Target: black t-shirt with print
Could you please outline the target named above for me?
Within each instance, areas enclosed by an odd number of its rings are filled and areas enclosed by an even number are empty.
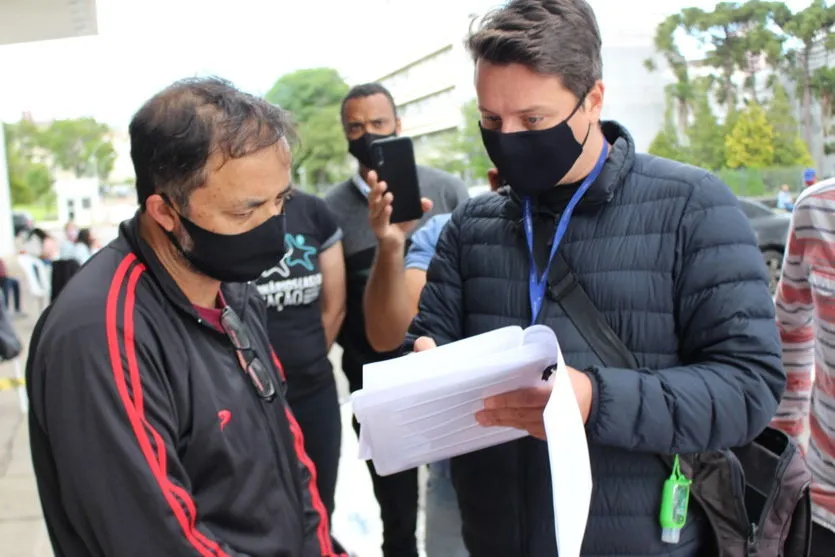
[[[331,247],[341,239],[341,232],[324,201],[317,197],[297,191],[286,203],[286,244],[288,252],[280,264],[266,271],[256,280],[256,284],[268,307],[268,330],[273,348],[283,364],[288,379],[288,398],[297,398],[305,395],[333,380],[332,367],[327,357],[326,339],[322,321],[321,295],[323,280],[319,264],[319,253]]]

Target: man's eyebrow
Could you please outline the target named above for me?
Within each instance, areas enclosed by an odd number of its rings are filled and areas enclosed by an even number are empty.
[[[255,209],[262,206],[267,203],[270,199],[256,198],[247,198],[235,204],[237,209]]]

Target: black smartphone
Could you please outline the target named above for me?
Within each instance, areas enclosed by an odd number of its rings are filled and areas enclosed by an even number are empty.
[[[391,137],[377,140],[371,143],[371,153],[373,166],[379,180],[385,181],[389,192],[393,195],[391,222],[398,223],[420,219],[423,215],[419,185],[412,141],[407,137]]]

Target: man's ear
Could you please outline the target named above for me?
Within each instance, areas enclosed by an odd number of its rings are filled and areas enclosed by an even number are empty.
[[[173,209],[163,198],[160,194],[153,194],[145,200],[145,210],[149,215],[154,220],[167,232],[173,232],[176,226],[177,220]]]
[[[495,192],[502,187],[502,181],[497,168],[492,168],[488,170],[487,175],[491,191]]]
[[[600,121],[602,113],[604,99],[605,87],[602,81],[598,80],[592,87],[585,99],[584,108],[588,115],[592,125],[598,124]]]
[[[397,136],[401,136],[401,120],[398,116],[395,121],[396,125],[395,126],[395,132]]]

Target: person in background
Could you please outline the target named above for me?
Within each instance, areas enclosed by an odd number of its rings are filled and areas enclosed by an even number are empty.
[[[804,169],[803,177],[804,187],[807,188],[817,183],[817,177],[815,169],[811,168]]]
[[[835,251],[835,239],[831,232],[835,227],[835,185],[820,185],[806,189],[798,198],[789,231],[786,252],[776,296],[776,315],[783,348],[783,365],[788,375],[787,388],[772,424],[793,437],[801,447],[806,447],[806,460],[812,476],[813,529],[811,557],[831,557],[835,551]]]
[[[73,251],[72,258],[76,259],[80,265],[84,265],[96,250],[96,241],[89,228],[83,228],[78,232]]]
[[[706,515],[692,497],[678,543],[666,543],[659,523],[663,488],[671,473],[659,456],[725,449],[748,444],[768,425],[786,386],[768,274],[751,225],[730,189],[709,171],[637,152],[629,132],[617,122],[600,120],[605,108],[600,29],[587,0],[513,0],[486,15],[467,41],[475,63],[475,82],[483,144],[508,189],[475,198],[454,213],[440,236],[405,348],[422,351],[507,326],[546,325],[556,333],[587,438],[593,490],[581,554],[599,557],[694,557],[713,554]],[[474,417],[484,427],[513,427],[529,434],[519,440],[452,458],[451,467],[468,551],[476,557],[554,557],[557,547],[543,410],[551,394],[549,384],[488,398]],[[606,366],[558,302],[566,267],[638,364],[635,368]]]
[[[120,224],[119,237],[81,269],[40,319],[32,336],[26,374],[32,458],[45,519],[55,555],[91,556],[333,557],[327,514],[318,493],[313,465],[305,453],[303,436],[285,400],[283,370],[270,345],[265,304],[251,283],[285,255],[284,202],[290,191],[292,123],[288,113],[217,78],[193,78],[174,83],[147,101],[132,118],[129,130],[139,209],[133,218]]]
[[[328,353],[343,322],[345,310],[345,277],[343,251],[341,241],[342,233],[324,200],[297,190],[286,203],[286,232],[283,240],[287,248],[286,255],[278,264],[263,272],[256,281],[257,289],[267,303],[268,330],[271,343],[284,367],[287,378],[287,400],[304,434],[306,451],[315,465],[318,490],[330,517],[334,509],[334,499],[341,442],[341,418],[336,384]]]
[[[789,184],[783,184],[777,197],[777,208],[788,211],[792,211],[794,208],[794,201]]]
[[[349,151],[358,162],[358,172],[348,180],[335,186],[324,196],[343,232],[347,292],[345,321],[336,341],[343,347],[342,367],[352,392],[362,387],[362,365],[390,358],[397,354],[377,352],[370,346],[366,337],[363,310],[363,294],[378,241],[370,227],[367,197],[370,189],[367,179],[372,165],[369,145],[376,139],[400,134],[401,124],[392,95],[383,85],[373,83],[355,86],[342,101],[341,117]],[[417,557],[418,475],[415,469],[384,477],[378,476],[368,460],[376,497],[380,506],[383,525],[383,557]],[[418,177],[422,196],[431,202],[419,224],[424,224],[433,214],[449,213],[468,197],[466,187],[460,179],[439,170],[418,166]],[[358,432],[358,425],[354,419],[354,427]]]
[[[40,259],[44,264],[49,265],[59,256],[59,246],[55,239],[52,235],[40,228],[34,228],[30,234],[24,247],[24,251]]]
[[[64,227],[65,238],[60,242],[59,259],[71,259],[75,258],[76,244],[79,234],[79,230],[73,221],[69,220]]]
[[[450,218],[450,213],[435,215],[411,235],[411,243],[404,257],[406,235],[414,228],[416,221],[392,225],[390,219],[393,196],[386,192],[386,183],[375,181],[376,173],[370,172],[369,177],[371,188],[368,199],[370,223],[378,240],[378,246],[365,291],[364,308],[366,319],[366,334],[370,344],[376,351],[385,352],[395,350],[402,344],[411,322],[417,313],[419,298],[426,280],[426,273],[443,229]],[[451,481],[448,460],[431,464],[426,497],[426,552],[428,557],[469,557],[461,537],[461,518]],[[491,190],[495,192],[499,185],[498,173],[494,168],[487,172]]]
[[[0,257],[0,289],[2,289],[5,310],[9,310],[10,298],[13,297],[14,309],[14,315],[22,317],[26,315],[21,312],[21,299],[20,284],[19,280],[8,275],[8,271],[5,262]]]

